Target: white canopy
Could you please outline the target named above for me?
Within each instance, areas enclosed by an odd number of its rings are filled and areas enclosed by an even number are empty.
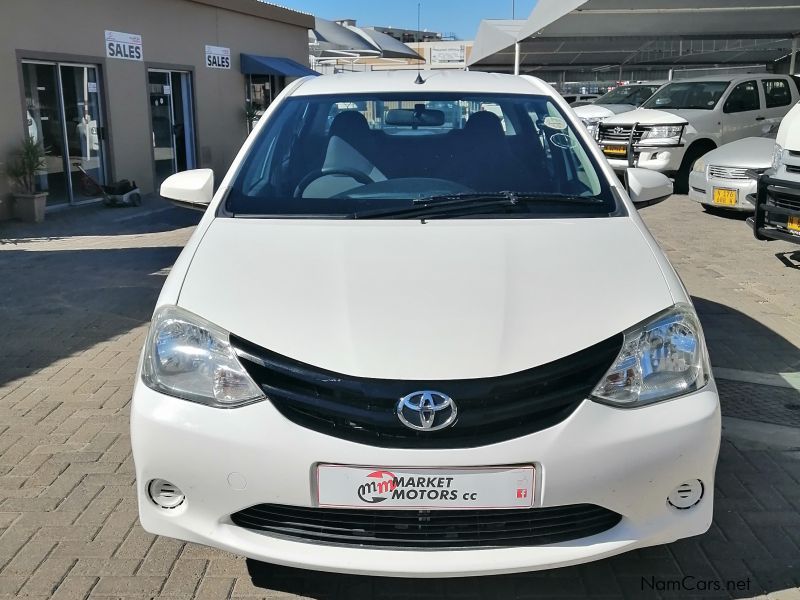
[[[312,55],[318,58],[348,58],[371,57],[410,59],[424,60],[409,47],[388,35],[370,28],[362,28],[352,25],[341,25],[333,21],[315,18],[315,29],[309,31],[309,47]]]
[[[800,4],[795,0],[770,0],[762,5],[753,5],[759,0],[539,0],[527,20],[505,21],[486,20],[481,22],[468,66],[506,70],[514,66],[518,68],[594,66],[645,64],[652,65],[749,64],[770,62],[790,54],[793,38],[800,33]]]

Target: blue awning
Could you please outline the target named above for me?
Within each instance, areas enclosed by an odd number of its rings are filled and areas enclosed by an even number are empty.
[[[279,75],[295,77],[300,77],[310,75],[319,75],[319,73],[289,58],[262,56],[242,53],[240,56],[240,69],[243,74],[274,75]]]

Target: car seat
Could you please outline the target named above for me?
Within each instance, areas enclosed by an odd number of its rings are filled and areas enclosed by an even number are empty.
[[[373,156],[377,150],[373,141],[373,136],[365,117],[358,111],[348,110],[338,114],[331,124],[328,142],[322,169],[333,169],[354,170],[366,174],[374,181],[383,181],[387,179],[368,157]],[[333,174],[321,176],[309,184],[303,193],[303,197],[312,197],[327,198],[363,184],[344,174]]]

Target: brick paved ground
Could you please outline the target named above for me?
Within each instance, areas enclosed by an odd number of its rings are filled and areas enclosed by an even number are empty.
[[[715,525],[707,535],[578,567],[524,575],[424,582],[329,575],[276,567],[258,571],[261,587],[253,587],[243,558],[143,533],[137,522],[127,416],[133,374],[151,310],[166,273],[190,233],[197,215],[149,201],[142,209],[82,210],[52,216],[40,227],[0,223],[0,571],[0,598],[205,598],[456,598],[685,597],[676,591],[642,592],[642,577],[663,591],[668,581],[688,575],[698,580],[743,582],[734,597],[800,598],[800,443],[777,445],[731,437],[724,440],[719,463]],[[713,364],[736,374],[800,372],[800,246],[756,243],[742,221],[706,214],[684,197],[677,196],[642,213],[670,255],[698,304],[711,346]],[[795,389],[758,387],[758,394],[796,404],[800,398]],[[722,392],[746,401],[753,389],[724,382]],[[710,596],[698,589],[696,597]]]

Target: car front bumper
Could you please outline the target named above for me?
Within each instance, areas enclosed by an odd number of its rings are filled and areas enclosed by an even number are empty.
[[[663,149],[642,151],[637,154],[634,166],[660,172],[671,177],[680,169],[682,158],[685,152],[685,148],[681,147],[666,147]],[[617,172],[625,171],[629,166],[627,158],[617,158],[606,156],[607,159],[612,168]]]
[[[714,381],[697,393],[638,409],[617,409],[586,400],[562,423],[533,434],[491,445],[472,448],[416,450],[367,446],[310,431],[285,419],[268,401],[232,410],[215,409],[169,397],[153,391],[137,381],[132,405],[131,426],[141,524],[152,533],[208,545],[262,561],[315,570],[402,577],[436,577],[510,573],[573,565],[706,532],[712,520],[714,475],[720,440],[720,410]],[[453,467],[534,464],[536,468],[535,506],[555,506],[590,503],[618,512],[623,518],[615,527],[592,537],[544,546],[445,550],[394,549],[318,544],[277,537],[233,525],[230,514],[262,502],[313,508],[316,502],[314,483],[318,463],[351,465]],[[156,477],[173,482],[187,495],[183,504],[173,509],[160,508],[148,497],[147,484]],[[665,499],[683,481],[701,479],[706,490],[703,499],[691,509],[676,510]]]
[[[755,211],[755,196],[757,192],[757,181],[753,179],[724,179],[708,177],[706,173],[691,171],[689,179],[689,198],[704,205],[740,211],[751,212]],[[713,196],[713,188],[732,189],[737,191],[737,205],[719,205],[714,203]]]

